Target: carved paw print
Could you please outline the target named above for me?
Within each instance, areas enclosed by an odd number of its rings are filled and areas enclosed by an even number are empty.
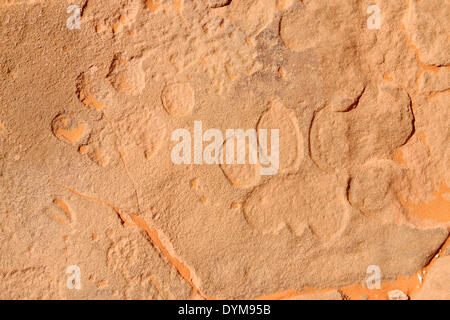
[[[392,207],[399,206],[399,202],[396,194],[406,186],[402,184],[402,179],[405,175],[405,170],[399,169],[392,160],[372,160],[357,168],[356,168],[349,185],[348,199],[352,206],[358,209],[365,214],[370,215],[375,215],[379,217],[392,218],[397,210],[388,210]]]
[[[258,187],[248,195],[243,206],[245,217],[250,226],[264,234],[272,234],[276,235],[286,231],[297,237],[301,236],[308,228],[321,243],[325,243],[340,235],[348,223],[349,209],[344,197],[345,191],[345,186],[340,185],[336,178],[330,175],[322,175],[304,178],[296,175],[286,177],[282,179],[277,177]]]
[[[304,156],[304,140],[299,128],[298,121],[295,111],[289,109],[283,106],[281,102],[277,99],[269,103],[269,108],[261,115],[257,127],[258,134],[263,128],[269,131],[275,129],[279,130],[279,168],[278,172],[282,174],[285,173],[297,171]],[[260,149],[263,142],[259,141]]]
[[[219,165],[224,175],[233,186],[239,188],[248,188],[256,186],[260,182],[261,178],[261,174],[260,172],[261,166],[258,160],[256,160],[255,163],[251,163],[247,162],[244,164],[228,164],[224,163]],[[236,138],[230,138],[224,142],[223,146],[222,151],[225,157],[227,150],[231,149],[230,146],[234,146],[234,154],[238,155],[237,148],[238,143]],[[250,153],[257,154],[257,151],[255,147],[251,145],[246,140],[245,151],[245,155],[249,155]]]
[[[165,86],[162,92],[161,97],[162,102],[164,107],[167,112],[173,116],[179,117],[186,116],[191,114],[195,103],[195,99],[194,92],[191,86],[187,83],[176,83]]]
[[[136,151],[145,155],[148,160],[155,155],[161,148],[167,135],[167,128],[165,123],[156,112],[143,109],[140,113],[129,113],[121,119],[118,126],[121,139],[121,147],[127,151]]]
[[[107,126],[99,123],[99,127],[94,130],[90,137],[87,145],[80,147],[80,152],[85,152],[91,160],[99,166],[106,167],[114,163],[115,165],[120,159],[120,155],[116,149],[117,143],[117,137],[113,131]],[[84,146],[87,150],[81,150]]]
[[[76,91],[78,99],[83,103],[86,107],[91,108],[100,112],[108,106],[113,105],[113,100],[111,91],[110,86],[104,79],[99,79],[98,74],[97,76],[98,70],[96,67],[92,67],[87,71],[82,73],[78,76],[76,84]]]
[[[211,1],[211,5],[216,5],[217,14],[229,19],[244,32],[248,37],[255,37],[263,31],[273,21],[276,11],[276,5],[274,1],[258,0],[243,0],[239,1],[231,1],[228,6],[226,1]]]
[[[138,95],[144,90],[145,86],[145,78],[146,76],[142,66],[143,62],[143,58],[133,58],[129,60],[125,60],[118,56],[113,61],[110,68],[110,72],[107,76],[112,85],[117,92],[124,93],[130,95]]]
[[[250,154],[251,151],[258,155],[258,161],[254,164],[221,164],[220,166],[225,176],[233,186],[240,188],[248,188],[256,186],[261,180],[261,168],[277,167],[276,174],[285,174],[297,171],[304,156],[304,141],[298,125],[298,120],[295,111],[285,108],[279,100],[275,99],[269,103],[269,108],[261,114],[256,130],[258,142],[257,150],[250,150],[254,148],[246,141],[246,155]],[[271,149],[273,130],[278,130],[278,148]],[[273,157],[272,152],[278,152],[278,164],[268,160]],[[226,140],[222,148],[224,155],[227,151],[230,140]],[[234,153],[237,154],[237,142],[235,137],[234,145],[235,149]]]
[[[294,52],[302,52],[311,51],[317,54],[322,75],[322,81],[321,86],[326,100],[331,109],[337,111],[348,111],[357,100],[364,88],[367,81],[359,60],[359,53],[355,48],[358,40],[346,29],[336,27],[337,25],[344,26],[350,17],[359,18],[353,3],[343,1],[340,6],[332,8],[324,1],[312,1],[285,11],[281,19],[279,35],[285,46]],[[332,15],[334,19],[328,19]]]
[[[90,159],[95,163],[104,167],[108,165],[112,162],[119,159],[119,155],[115,148],[117,144],[117,137],[108,125],[108,124],[101,120],[96,122],[92,121],[88,124],[87,122],[80,120],[76,115],[63,114],[56,116],[52,122],[52,131],[55,137],[61,141],[74,146],[81,154],[87,154]]]
[[[356,107],[347,112],[334,112],[328,108],[322,109],[314,118],[310,135],[311,157],[320,168],[328,170],[336,170],[353,167],[364,163],[371,158],[390,158],[397,148],[406,142],[413,132],[413,117],[410,106],[410,100],[406,92],[400,88],[384,85],[377,88],[373,87],[366,88]]]
[[[52,131],[55,137],[64,142],[71,144],[76,145],[82,141],[89,133],[89,129],[88,125],[84,122],[76,118],[75,116],[67,114],[61,114],[54,118],[52,122]]]

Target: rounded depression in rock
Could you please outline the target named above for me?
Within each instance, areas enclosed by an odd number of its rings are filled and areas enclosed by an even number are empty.
[[[180,117],[181,116],[186,116],[192,113],[195,102],[194,92],[190,84],[186,83],[174,83],[166,86],[163,90],[161,95],[161,99],[164,107],[168,113],[174,116]]]
[[[55,136],[60,140],[67,143],[71,144],[75,144],[82,140],[85,136],[88,130],[88,126],[84,122],[79,120],[72,116],[63,114],[64,115],[57,115],[52,122],[52,131]]]

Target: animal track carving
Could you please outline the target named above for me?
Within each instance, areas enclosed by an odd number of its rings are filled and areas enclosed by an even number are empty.
[[[143,60],[142,58],[133,58],[129,60],[124,60],[119,56],[114,59],[111,65],[109,74],[107,76],[112,85],[117,92],[124,93],[130,95],[139,95],[144,89],[146,84],[145,81],[146,76],[142,66]]]
[[[195,103],[194,93],[191,86],[187,83],[177,83],[165,86],[162,92],[161,97],[162,102],[164,107],[169,114],[179,117],[184,116],[191,114]]]
[[[231,4],[222,8],[215,9],[215,13],[220,14],[225,17],[230,19],[250,37],[254,37],[261,33],[273,20],[275,15],[276,9],[275,0],[236,0],[231,2]]]
[[[98,71],[96,67],[92,67],[86,72],[80,74],[77,79],[76,86],[76,90],[78,99],[86,106],[94,109],[100,111],[104,109],[106,105],[111,104],[111,95],[106,85],[103,81],[97,79],[96,76]]]
[[[279,234],[283,232],[288,232],[299,238],[308,228],[323,244],[337,237],[344,229],[348,222],[349,210],[343,197],[345,186],[340,185],[336,177],[324,174],[317,177],[308,177],[304,180],[298,176],[276,177],[257,187],[248,195],[243,206],[246,219],[249,225],[263,234]]]
[[[335,170],[343,168],[349,168],[356,165],[362,164],[371,158],[381,157],[390,158],[397,148],[406,142],[414,131],[414,119],[410,106],[410,100],[406,92],[401,89],[387,85],[383,85],[378,88],[367,88],[361,98],[357,107],[348,112],[334,112],[327,108],[323,109],[317,113],[313,121],[310,135],[311,155],[313,159],[320,168],[331,170]]]
[[[391,160],[372,160],[367,162],[363,165],[355,168],[348,186],[348,199],[351,205],[367,215],[375,216],[380,219],[387,222],[392,222],[398,220],[399,216],[403,211],[397,195],[400,191],[405,189],[404,181],[405,169],[403,169]]]
[[[80,142],[88,133],[89,129],[86,123],[75,118],[74,116],[70,115],[63,114],[56,117],[52,122],[52,130],[54,135],[60,140],[67,143],[72,144],[76,144]]]
[[[116,162],[120,158],[117,149],[117,136],[107,123],[101,119],[98,121],[92,121],[89,125],[85,122],[78,119],[75,116],[63,114],[56,117],[52,122],[52,132],[58,139],[64,142],[75,146],[82,155],[87,154],[90,159],[95,163],[104,167],[108,165],[112,162]],[[154,145],[150,145],[149,148],[153,146]],[[155,148],[157,145],[155,142]]]
[[[165,122],[153,111],[144,110],[139,113],[129,113],[124,119],[120,120],[119,127],[121,139],[121,143],[124,150],[133,149],[137,149],[144,154],[147,159],[149,159],[155,155],[160,149],[164,142],[167,135],[167,128]]]
[[[322,75],[322,88],[317,88],[318,94],[324,93],[328,105],[335,111],[347,111],[352,108],[358,100],[364,90],[367,81],[359,61],[358,42],[354,29],[348,27],[346,23],[348,20],[361,18],[355,12],[359,12],[352,3],[346,2],[337,7],[330,7],[326,2],[312,1],[301,7],[294,7],[283,14],[280,24],[280,37],[287,48],[295,52],[311,51],[317,55]],[[331,15],[335,19],[329,19]],[[339,77],[333,76],[339,73]]]
[[[105,167],[112,164],[112,163],[116,163],[120,160],[120,156],[117,147],[118,142],[116,134],[112,130],[110,127],[101,125],[93,131],[87,143],[84,147],[85,149],[84,153],[86,153],[92,161],[100,166]]]
[[[261,179],[261,172],[260,174],[261,166],[257,159],[255,164],[251,164],[249,160],[248,161],[250,152],[257,154],[258,150],[254,150],[252,145],[248,144],[248,139],[246,139],[245,154],[247,158],[244,164],[225,164],[227,163],[220,164],[220,168],[225,176],[232,185],[238,188],[249,188],[254,186],[258,184]],[[237,156],[237,138],[236,137],[228,139],[224,142],[223,146],[222,151],[224,155],[224,159],[226,159],[226,153],[228,149],[230,144],[234,144],[234,148],[235,150],[234,155]]]
[[[279,129],[279,173],[283,173],[298,170],[300,164],[304,156],[304,145],[303,136],[301,135],[295,111],[286,108],[278,101],[274,101],[269,104],[269,108],[261,115],[257,126],[257,130],[266,129],[270,132],[270,129]]]

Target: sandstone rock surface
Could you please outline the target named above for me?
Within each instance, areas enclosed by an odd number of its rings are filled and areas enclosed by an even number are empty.
[[[450,228],[450,40],[450,0],[380,0],[376,5],[370,0],[327,1],[323,0],[161,0],[73,1],[70,11],[66,1],[0,0],[0,299],[340,299],[448,299],[450,290],[449,268]],[[232,142],[224,134],[230,129],[254,133],[254,145],[247,141],[241,152],[258,154],[256,163],[204,162],[205,150],[214,139],[196,138],[194,124],[201,121],[204,131],[224,135],[216,141],[220,150]],[[186,149],[192,147],[184,163],[175,163],[172,150],[181,142],[171,138],[178,129],[190,136]],[[277,129],[279,157],[275,174],[264,174],[274,134]],[[372,290],[368,284],[379,270],[380,287]],[[81,288],[70,287],[79,281]]]

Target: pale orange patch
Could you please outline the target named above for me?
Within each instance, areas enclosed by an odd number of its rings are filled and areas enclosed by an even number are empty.
[[[146,5],[147,9],[154,13],[155,12],[158,10],[160,3],[160,1],[158,0],[147,0],[146,3]]]
[[[86,154],[88,151],[88,146],[84,145],[79,147],[79,152],[82,154]]]
[[[119,85],[119,90],[122,91],[132,90],[132,88],[127,82],[125,76],[121,76],[120,81],[121,81]]]
[[[415,52],[416,60],[418,64],[422,69],[429,70],[435,73],[439,72],[439,67],[427,65],[420,60],[419,51],[418,49],[413,42],[409,37],[407,34],[407,32],[405,27],[402,23],[401,28],[401,30],[405,32],[405,37],[406,41],[408,44],[409,48],[413,50]]]
[[[442,196],[445,194],[450,192],[450,188],[444,183],[439,185],[439,190],[433,191],[434,199],[428,202],[420,203],[415,203],[411,201],[403,199],[403,198],[400,194],[399,198],[401,203],[404,207],[408,209],[410,215],[417,217],[424,220],[431,220],[444,223],[450,222],[450,201]]]
[[[4,135],[6,131],[6,130],[3,124],[1,122],[0,125],[0,135]]]
[[[199,181],[196,177],[196,179],[193,179],[190,184],[191,184],[191,187],[196,188],[199,186]]]
[[[239,203],[234,202],[231,204],[231,208],[234,209],[238,209],[240,207]]]
[[[176,8],[179,15],[181,16],[182,14],[182,9],[184,2],[184,0],[176,0],[174,3],[175,8]]]
[[[399,149],[395,152],[394,157],[394,161],[395,161],[400,164],[405,165],[406,165],[406,163],[403,157],[403,152]]]
[[[68,129],[58,128],[55,133],[60,136],[73,143],[75,143],[79,141],[85,131],[85,127],[83,124],[79,124],[77,127],[72,129]]]
[[[99,282],[98,283],[98,287],[103,287],[107,285],[108,284],[107,281],[101,281]]]
[[[304,287],[301,291],[299,291],[291,289],[266,295],[261,296],[255,299],[258,300],[280,300],[293,298],[295,297],[299,297],[307,295],[323,294],[334,290],[336,290],[332,288],[320,289],[321,290],[308,287]]]
[[[97,149],[96,151],[95,149],[95,156],[97,160],[98,160],[100,164],[105,165],[109,164],[108,163],[108,160],[104,158],[104,157],[101,151]]]
[[[383,76],[383,77],[386,81],[393,82],[393,78],[391,77],[389,73],[385,73]]]
[[[80,98],[85,105],[88,106],[92,107],[98,110],[101,110],[103,107],[104,103],[100,101],[96,100],[95,96],[93,94],[89,93],[85,96],[81,96]]]
[[[263,295],[255,299],[258,300],[279,300],[283,299],[290,298],[297,296],[301,294],[301,292],[294,290],[293,290],[289,289],[291,290],[281,291],[283,292],[278,292],[266,295]]]
[[[69,218],[73,217],[72,216],[72,215],[66,203],[65,203],[60,199],[56,199],[55,198],[54,203],[57,205],[64,211]]]
[[[291,6],[293,2],[292,0],[277,0],[276,5],[278,9],[283,10],[284,10]]]
[[[49,217],[63,224],[66,222],[62,219],[53,214],[48,214]]]

